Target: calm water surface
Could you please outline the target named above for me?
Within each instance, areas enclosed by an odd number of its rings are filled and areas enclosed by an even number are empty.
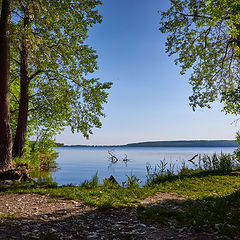
[[[216,152],[232,153],[236,149],[231,147],[219,148],[196,148],[192,147],[190,148],[184,147],[180,148],[166,147],[146,147],[148,148],[140,147],[136,148],[132,147],[130,148],[123,147],[119,148],[93,147],[89,148],[79,147],[59,147],[55,149],[60,153],[56,161],[60,169],[52,173],[54,181],[61,185],[71,184],[75,185],[79,185],[85,180],[90,180],[97,172],[101,183],[104,178],[110,177],[112,174],[120,184],[127,180],[126,174],[129,176],[133,174],[142,180],[142,185],[146,180],[146,164],[150,163],[153,167],[161,162],[159,160],[165,160],[169,167],[174,165],[174,171],[177,172],[185,161],[186,166],[193,167],[191,163],[187,161],[192,158],[195,154],[212,154]],[[117,163],[111,164],[109,157],[108,151],[113,152],[118,159]],[[125,158],[125,153],[130,160],[127,165],[121,160]],[[199,160],[196,157],[196,162]]]

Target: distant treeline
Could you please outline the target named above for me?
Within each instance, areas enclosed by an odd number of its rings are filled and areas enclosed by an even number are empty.
[[[120,147],[237,147],[238,145],[236,141],[232,140],[191,140],[189,141],[158,141],[148,142],[132,143],[124,145],[101,145],[96,146],[90,145],[65,145],[65,147],[108,147],[106,148],[113,147],[115,148]],[[60,145],[58,146],[64,146],[62,145],[64,144]]]
[[[126,147],[237,147],[238,145],[236,141],[232,140],[193,140],[189,141],[159,141],[149,142],[131,143],[126,145]]]
[[[55,143],[55,146],[58,147],[64,147],[64,143]],[[36,143],[36,141],[29,141],[30,144],[32,144]]]
[[[64,143],[55,143],[56,147],[63,147],[64,145]]]

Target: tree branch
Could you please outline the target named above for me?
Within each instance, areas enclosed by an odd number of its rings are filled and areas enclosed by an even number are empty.
[[[16,103],[17,102],[19,105],[20,103],[18,99],[12,91],[11,93],[14,98]]]
[[[213,18],[209,16],[207,16],[196,14],[185,14],[181,12],[175,11],[172,13],[177,14],[187,17],[192,17],[197,18],[195,17],[200,18],[212,19],[210,20],[214,19]]]
[[[37,71],[29,77],[28,78],[29,82],[30,81],[35,77],[44,71],[41,70],[39,70]]]
[[[36,107],[32,108],[31,107],[28,111],[30,112],[35,111],[41,107],[41,104],[37,105]]]

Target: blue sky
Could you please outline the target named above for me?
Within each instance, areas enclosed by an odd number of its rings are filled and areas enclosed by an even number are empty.
[[[103,81],[110,81],[114,83],[110,92],[108,102],[105,107],[106,118],[102,119],[102,129],[95,129],[89,140],[84,139],[80,133],[72,134],[68,128],[55,140],[69,144],[78,144],[99,145],[122,144],[133,142],[164,140],[220,139],[234,139],[239,126],[233,123],[238,117],[223,114],[220,103],[214,103],[212,109],[198,109],[194,113],[189,105],[188,97],[192,94],[191,87],[188,83],[189,73],[181,76],[179,67],[173,63],[176,56],[170,57],[165,53],[165,45],[166,35],[162,35],[159,29],[160,15],[157,11],[169,8],[169,0],[102,0],[103,4],[99,9],[104,22],[90,30],[88,42],[97,52],[99,56],[98,62],[99,70],[94,74]]]

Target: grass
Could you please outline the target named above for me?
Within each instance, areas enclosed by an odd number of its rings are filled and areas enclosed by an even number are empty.
[[[31,193],[46,194],[50,195],[54,197],[62,197],[66,199],[70,199],[82,201],[87,205],[96,206],[100,208],[113,207],[128,207],[135,206],[139,204],[140,200],[153,195],[158,192],[158,188],[154,187],[142,187],[144,188],[136,187],[122,187],[116,184],[108,183],[108,182],[103,185],[92,185],[92,183],[87,184],[85,182],[80,186],[63,186],[59,187],[55,185],[45,184],[31,184],[31,183],[23,185],[22,184],[16,185],[9,187],[0,187],[0,191],[7,193]]]
[[[207,175],[202,177],[192,175],[184,177],[180,176],[179,178],[174,181],[165,181],[164,183],[160,183],[158,186],[161,191],[168,192],[172,192],[177,194],[185,198],[190,199],[202,199],[210,196],[215,197],[224,197],[240,189],[240,178],[234,176],[224,175],[226,176],[220,175]]]
[[[62,186],[58,187],[55,183],[47,183],[37,184],[33,183],[21,184],[17,184],[9,187],[1,186],[0,191],[7,193],[31,193],[48,194],[55,197],[62,197],[66,199],[70,199],[83,201],[85,204],[100,207],[106,204],[112,207],[125,206],[132,206],[141,201],[139,200],[152,196],[158,192],[168,192],[175,193],[178,195],[187,199],[198,200],[204,199],[208,197],[218,198],[223,197],[227,197],[240,189],[240,177],[225,175],[206,175],[202,173],[201,176],[197,170],[195,176],[194,174],[183,176],[180,175],[175,178],[170,177],[161,183],[152,185],[147,185],[141,188],[137,185],[132,184],[132,187],[124,187],[105,181],[104,185],[99,185],[95,175],[91,181],[85,181],[81,186]]]

